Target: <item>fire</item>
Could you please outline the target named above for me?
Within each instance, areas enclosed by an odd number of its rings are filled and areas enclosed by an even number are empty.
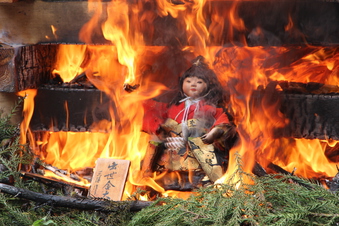
[[[32,137],[32,135],[29,130],[29,126],[30,120],[32,116],[34,108],[34,102],[33,100],[37,92],[36,90],[26,90],[18,93],[18,95],[25,98],[23,109],[23,120],[21,123],[20,128],[21,134],[20,139],[20,143],[25,144],[28,136],[28,139],[29,137],[31,141],[35,141],[34,140]]]
[[[288,120],[279,112],[278,103],[271,95],[275,92],[268,92],[269,96],[264,96],[258,106],[254,107],[250,105],[253,101],[251,98],[255,95],[254,91],[260,86],[266,87],[266,91],[274,91],[275,87],[271,88],[267,86],[270,81],[281,80],[306,83],[310,81],[314,81],[325,84],[335,85],[336,75],[334,76],[335,71],[333,63],[337,58],[335,53],[330,52],[326,52],[321,48],[311,48],[310,53],[298,60],[288,68],[287,73],[281,73],[286,71],[281,69],[280,64],[272,64],[272,67],[264,68],[261,66],[270,61],[269,57],[274,57],[275,54],[280,54],[289,53],[289,49],[282,47],[277,48],[273,47],[268,48],[256,47],[241,47],[243,48],[232,47],[223,51],[222,59],[233,60],[228,62],[227,67],[222,64],[216,64],[216,69],[220,69],[221,77],[227,79],[227,82],[231,84],[231,104],[240,137],[240,144],[231,151],[241,153],[244,166],[246,171],[250,172],[256,160],[266,168],[268,163],[273,163],[283,168],[288,172],[292,172],[296,169],[295,174],[308,178],[332,177],[337,173],[336,164],[332,162],[325,156],[325,152],[328,145],[326,141],[315,139],[311,140],[307,139],[277,138],[273,137],[273,129],[282,127],[288,123]],[[236,169],[235,162],[231,159],[229,165],[230,168],[222,181],[224,181],[233,173],[232,169]],[[320,66],[325,69],[321,73],[316,69]],[[237,64],[246,62],[246,66],[242,67]]]
[[[265,168],[272,162],[290,172],[296,169],[296,174],[306,177],[333,177],[337,171],[335,164],[327,159],[325,153],[327,146],[336,145],[335,141],[329,144],[328,141],[286,138],[277,138],[272,135],[274,129],[283,127],[289,122],[279,110],[279,103],[268,93],[256,104],[254,99],[257,90],[264,89],[274,92],[278,87],[269,87],[270,81],[284,81],[305,83],[314,82],[331,85],[339,85],[337,49],[318,47],[246,47],[246,36],[241,37],[243,47],[222,47],[213,45],[225,39],[223,31],[228,30],[226,40],[232,41],[235,36],[242,36],[246,29],[242,20],[237,14],[237,3],[233,3],[229,8],[212,9],[208,27],[204,8],[209,6],[205,0],[173,4],[164,0],[157,0],[155,4],[147,1],[143,2],[152,10],[142,10],[142,4],[119,0],[100,3],[89,1],[89,8],[94,17],[82,28],[79,36],[85,45],[60,45],[54,75],[59,75],[65,83],[84,73],[93,85],[107,94],[115,104],[116,108],[110,110],[112,121],[104,121],[92,126],[98,128],[103,126],[108,133],[72,132],[47,132],[39,138],[29,136],[31,144],[39,157],[48,164],[71,171],[75,171],[84,167],[94,167],[97,158],[113,158],[130,160],[131,164],[124,199],[133,194],[136,186],[148,186],[165,195],[183,197],[191,194],[165,190],[155,182],[156,176],[144,178],[140,163],[144,158],[150,137],[141,131],[143,113],[142,102],[160,95],[169,88],[162,84],[151,79],[162,75],[145,76],[145,67],[156,61],[151,56],[159,56],[166,47],[145,46],[144,34],[147,29],[151,37],[154,31],[152,24],[156,17],[171,16],[178,19],[178,26],[185,30],[188,42],[182,43],[176,39],[182,46],[181,51],[196,55],[202,54],[212,62],[215,70],[230,94],[229,110],[233,113],[239,136],[239,143],[231,150],[228,171],[219,182],[225,182],[237,167],[234,154],[239,153],[242,158],[244,170],[250,172],[257,161]],[[25,106],[26,120],[21,131],[27,131],[29,122],[34,106]],[[133,92],[126,92],[123,88],[127,84],[141,86]],[[259,26],[250,34],[258,37],[262,36],[264,31]],[[285,30],[294,31],[293,22],[290,17]],[[29,95],[25,103],[32,104],[34,95]],[[92,45],[99,40],[104,45]]]
[[[82,73],[83,72],[82,65],[84,61],[85,57],[86,46],[80,45],[61,45],[59,51],[57,58],[57,62],[56,68],[59,68],[59,70],[54,69],[53,74],[55,75],[57,74],[62,75],[62,78],[64,82],[69,82],[76,76]]]
[[[295,152],[290,154],[288,159],[289,163],[286,167],[286,170],[292,172],[292,167],[294,167],[298,170],[298,174],[312,178],[319,178],[325,175],[329,176],[337,174],[336,163],[330,162],[325,155],[324,151],[328,142],[324,142],[316,140],[311,140],[306,142],[300,139],[296,139],[295,144],[290,150]],[[284,167],[284,165],[281,166]]]

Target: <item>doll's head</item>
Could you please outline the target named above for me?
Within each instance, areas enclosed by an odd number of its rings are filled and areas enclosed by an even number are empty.
[[[182,92],[186,95],[184,96],[190,97],[194,99],[201,98],[205,95],[207,94],[207,83],[202,79],[198,77],[192,76],[194,77],[186,77],[183,81],[182,88]]]
[[[194,93],[190,93],[185,90],[185,83],[187,80],[191,81],[202,81],[205,83],[205,87],[199,92],[199,96],[193,96],[195,98],[199,97],[203,97],[203,98],[207,103],[217,105],[224,105],[225,96],[224,91],[216,75],[212,69],[210,69],[203,56],[199,56],[193,60],[192,65],[189,69],[185,71],[183,75],[180,77],[179,84],[179,89],[180,91],[177,96],[173,102],[173,104],[178,104],[179,101],[187,96],[195,95]]]

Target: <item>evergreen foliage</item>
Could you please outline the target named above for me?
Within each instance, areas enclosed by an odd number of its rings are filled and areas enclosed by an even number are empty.
[[[18,136],[20,132],[19,129],[19,125],[14,125],[10,123],[11,118],[16,114],[24,99],[20,98],[19,99],[15,104],[11,111],[8,115],[3,115],[2,109],[1,111],[0,109],[1,114],[0,121],[0,141],[2,141],[5,139],[14,138],[12,137]]]
[[[160,198],[151,206],[142,210],[134,216],[128,226],[148,226],[201,225],[224,225],[279,225],[283,226],[288,225],[338,225],[339,221],[339,199],[338,194],[333,193],[319,185],[298,177],[290,175],[268,175],[260,178],[247,174],[241,170],[241,165],[239,161],[237,173],[239,180],[233,183],[231,182],[200,189],[187,200],[172,198]],[[249,181],[252,183],[245,183]]]

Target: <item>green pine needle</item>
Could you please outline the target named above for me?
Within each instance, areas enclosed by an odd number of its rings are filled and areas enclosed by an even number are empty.
[[[135,215],[129,225],[131,226],[142,225],[146,226],[157,225],[236,225],[334,225],[339,222],[339,198],[337,194],[333,193],[319,185],[295,176],[285,175],[269,175],[264,177],[251,177],[253,184],[244,184],[236,189],[235,184],[226,184],[200,189],[196,191],[198,195],[192,196],[187,200],[172,198],[161,198],[153,205],[141,211]],[[249,175],[243,174],[243,179]]]

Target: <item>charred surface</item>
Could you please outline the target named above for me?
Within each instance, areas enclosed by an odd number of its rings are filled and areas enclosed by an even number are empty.
[[[30,126],[33,131],[44,131],[48,130],[53,131],[69,131],[78,132],[91,131],[93,123],[98,123],[103,120],[110,121],[111,119],[109,108],[112,107],[114,108],[114,104],[105,93],[96,89],[70,88],[62,88],[58,87],[52,88],[49,85],[49,88],[39,88],[36,96],[34,100],[35,107]],[[100,132],[107,132],[107,127],[101,128],[94,128],[98,130],[103,130]]]
[[[46,83],[52,76],[52,72],[55,60],[57,49],[57,45],[38,45],[15,47],[0,45],[0,91],[9,92],[15,92],[27,89],[36,88],[41,84]]]
[[[339,107],[339,94],[335,94],[327,95],[323,94],[319,95],[313,94],[282,94],[281,97],[282,102],[281,105],[281,111],[289,121],[288,125],[286,127],[275,130],[275,135],[278,136],[313,139],[328,139],[339,140],[339,113],[338,115]]]
[[[306,1],[283,0],[279,1],[274,0],[258,1],[213,1],[206,2],[203,14],[206,19],[206,27],[210,33],[209,45],[243,45],[246,39],[249,46],[272,46],[309,44],[320,45],[330,45],[339,43],[339,17],[338,13],[339,7],[339,2],[310,0]],[[92,14],[88,12],[87,1],[37,1],[31,2],[21,1],[14,4],[0,4],[0,21],[7,21],[7,23],[0,23],[1,37],[3,43],[14,44],[61,43],[85,43],[79,39],[79,33],[84,25],[90,20]],[[130,5],[137,4],[141,5],[140,10],[137,15],[128,16],[138,18],[139,24],[131,24],[130,30],[134,30],[135,26],[140,26],[145,45],[162,46],[194,45],[194,38],[186,33],[182,17],[176,18],[170,15],[164,16],[159,13],[159,7],[156,1],[130,1]],[[92,43],[101,44],[109,44],[110,42],[104,38],[102,32],[98,30],[91,37]],[[231,21],[230,16],[234,9],[238,19],[242,20],[245,28],[235,28]],[[172,1],[174,9],[183,5],[190,11],[194,7],[191,1]],[[98,21],[96,27],[100,27],[106,19],[104,15]],[[99,2],[92,2],[92,7],[101,7]],[[51,28],[51,24],[57,29],[55,34]],[[108,2],[103,2],[103,8],[107,7]]]
[[[121,210],[121,207],[117,206],[114,207],[114,203],[109,200],[93,199],[81,197],[80,198],[76,198],[64,196],[60,196],[40,193],[4,184],[0,184],[1,192],[9,194],[13,196],[25,199],[31,200],[40,204],[49,205],[59,207],[65,207],[79,209],[89,210],[106,211],[108,212]],[[124,202],[114,202],[117,204],[127,205],[131,211],[137,211],[150,205],[152,202],[140,201],[126,201]]]

